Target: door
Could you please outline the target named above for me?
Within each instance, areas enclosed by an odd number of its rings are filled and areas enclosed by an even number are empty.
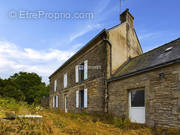
[[[68,112],[68,108],[67,110],[68,106],[68,98],[66,94],[65,96],[65,112]]]
[[[130,91],[129,94],[129,117],[131,121],[132,122],[144,124],[145,122],[145,91],[143,90],[132,90],[134,91]]]

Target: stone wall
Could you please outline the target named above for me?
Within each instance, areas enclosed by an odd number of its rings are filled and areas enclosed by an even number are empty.
[[[104,79],[102,78],[98,78],[90,81],[85,81],[85,82],[78,85],[77,85],[65,90],[66,91],[60,91],[62,92],[58,93],[60,99],[59,104],[60,102],[60,110],[64,110],[65,109],[64,106],[65,102],[64,98],[66,94],[68,98],[68,102],[67,106],[68,112],[79,112],[83,111],[90,112],[103,112],[104,110]],[[76,91],[79,90],[84,90],[82,89],[87,88],[88,90],[88,107],[86,108],[76,108]],[[79,99],[79,104],[80,102],[80,97]]]
[[[128,95],[129,91],[139,89],[144,89],[145,91],[145,96],[146,120],[146,124],[150,126],[154,126],[171,127],[180,128],[180,64],[178,63],[167,67],[161,68],[148,72],[115,81],[109,83],[108,88],[108,96],[109,94],[108,103],[108,112],[113,114],[117,116],[121,116],[124,115],[128,117],[129,115],[129,109],[128,104],[129,106]],[[160,72],[165,74],[164,79],[159,76]]]
[[[85,52],[82,52],[82,54],[66,66],[51,77],[50,82],[50,106],[52,109],[52,96],[54,96],[58,95],[59,97],[59,108],[60,110],[64,110],[64,96],[67,95],[68,99],[68,111],[71,112],[75,112],[82,111],[81,109],[77,109],[75,105],[76,105],[76,90],[82,90],[83,88],[87,88],[88,90],[88,107],[82,110],[91,111],[103,111],[104,109],[104,92],[106,72],[107,63],[106,59],[107,51],[106,44],[101,40],[95,44]],[[75,65],[79,65],[85,61],[86,60],[88,60],[88,66],[90,66],[88,70],[88,79],[82,82],[76,83],[75,80]],[[64,74],[67,73],[68,79],[67,78],[68,82],[67,88],[64,89],[63,78],[64,80]],[[54,80],[57,80],[57,90],[55,93],[54,90]],[[100,66],[100,69],[92,69],[96,66]]]

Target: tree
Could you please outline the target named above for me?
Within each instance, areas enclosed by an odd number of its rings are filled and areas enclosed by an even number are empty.
[[[14,98],[19,101],[21,101],[25,99],[25,97],[23,93],[14,86],[10,85],[5,86],[2,90],[4,98],[5,97],[9,97]]]
[[[3,93],[2,90],[3,92],[2,88],[3,90],[4,84],[4,80],[0,78],[0,96],[4,95],[3,94]]]
[[[29,104],[36,103],[40,103],[41,98],[44,96],[48,96],[49,94],[49,88],[46,84],[42,82],[42,78],[35,73],[20,72],[15,74],[9,78],[5,80],[0,79],[0,95],[2,95],[8,97],[12,97],[18,100],[23,100],[29,103]]]

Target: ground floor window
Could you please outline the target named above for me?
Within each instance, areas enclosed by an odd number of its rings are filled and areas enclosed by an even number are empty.
[[[59,104],[58,96],[53,96],[53,108],[56,108],[54,107],[58,108],[58,102]]]
[[[84,90],[81,90],[80,93],[80,107],[83,108],[84,108]]]
[[[76,93],[76,102],[75,100],[76,104],[76,108],[80,108],[78,107],[83,108],[87,108],[88,106],[88,89],[86,88],[83,90],[79,90],[81,91],[77,90]]]

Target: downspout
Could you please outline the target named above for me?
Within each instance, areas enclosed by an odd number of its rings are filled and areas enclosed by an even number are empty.
[[[108,100],[109,96],[108,87],[107,79],[105,82],[106,89],[105,87],[105,111],[104,109],[105,113],[108,113]],[[112,74],[112,45],[110,41],[104,37],[103,40],[104,42],[108,43],[108,44],[110,47],[110,78]]]
[[[103,37],[103,41],[107,42],[110,47],[110,77],[112,74],[112,45],[110,41],[108,39],[104,38]]]

